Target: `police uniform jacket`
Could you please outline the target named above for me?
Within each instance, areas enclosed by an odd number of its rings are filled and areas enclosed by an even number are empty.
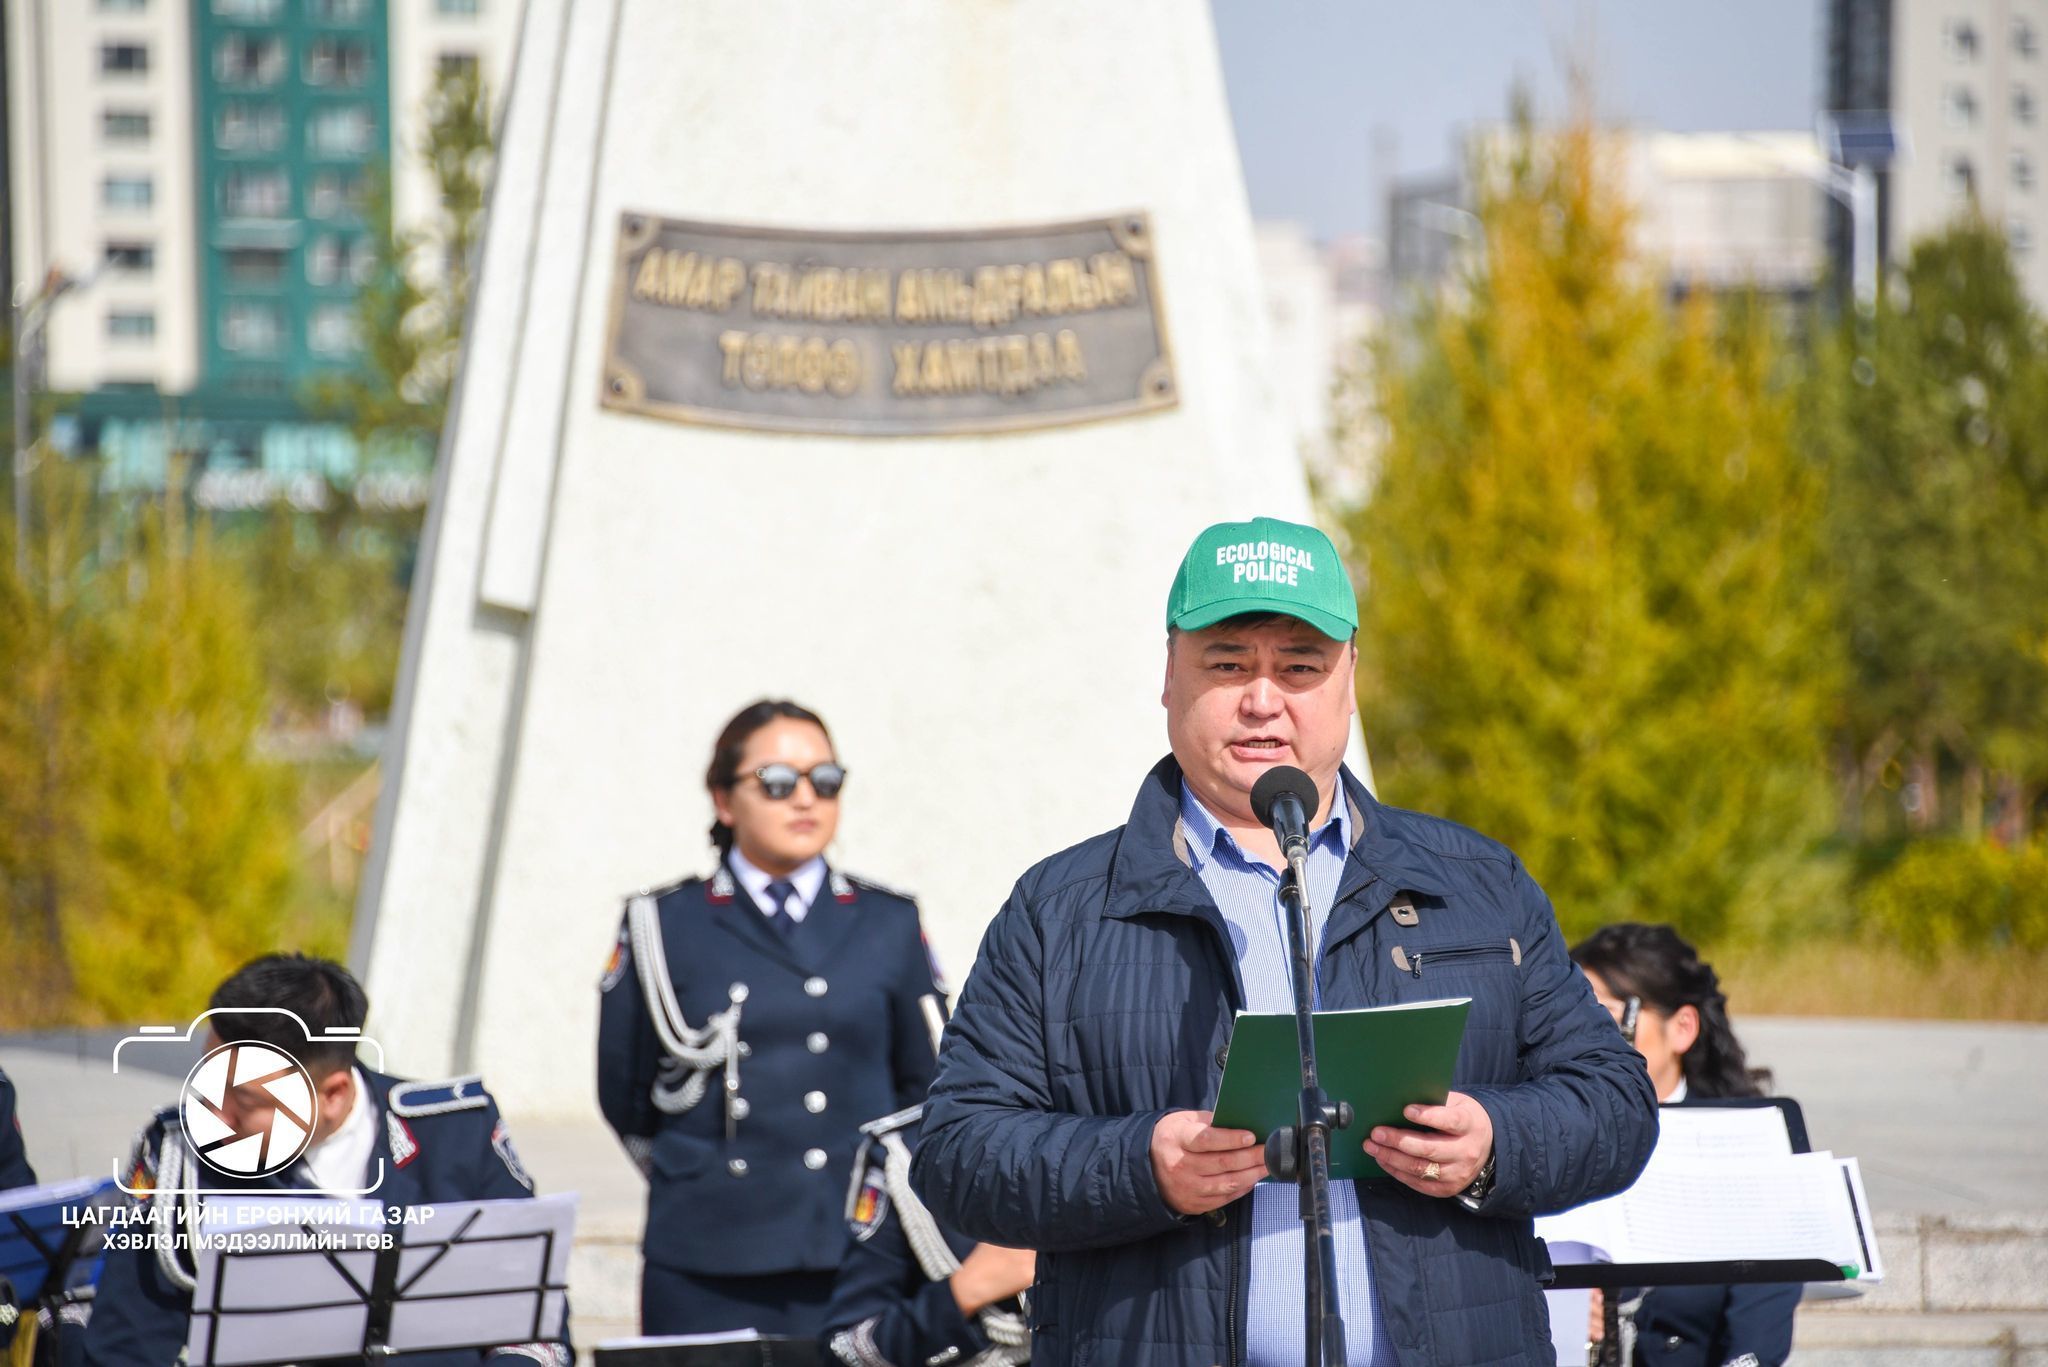
[[[33,1185],[37,1179],[28,1161],[15,1107],[15,1088],[4,1072],[0,1072],[0,1190]],[[0,1324],[0,1350],[7,1349],[15,1333],[13,1322]],[[8,1288],[4,1279],[0,1279],[0,1308],[8,1304]],[[6,1315],[5,1309],[0,1309],[0,1315]]]
[[[823,1341],[832,1361],[851,1367],[1002,1367],[1029,1361],[1028,1332],[1019,1302],[1007,1301],[966,1317],[952,1294],[950,1276],[975,1247],[974,1241],[938,1225],[908,1183],[908,1162],[922,1108],[916,1107],[862,1127],[869,1140],[855,1165],[847,1200],[849,1225],[855,1241],[841,1267],[826,1314]]]
[[[687,1273],[735,1276],[837,1269],[848,1245],[843,1199],[863,1120],[920,1102],[931,1080],[943,1005],[912,899],[831,869],[806,915],[785,937],[722,863],[710,880],[694,878],[631,899],[601,989],[597,1090],[603,1114],[650,1181],[644,1253],[648,1262]]]
[[[531,1197],[534,1185],[519,1162],[495,1103],[475,1077],[439,1082],[407,1082],[358,1067],[377,1126],[367,1180],[378,1185],[372,1194],[381,1205],[405,1207],[470,1200]],[[192,1303],[192,1258],[147,1237],[108,1248],[85,1337],[85,1362],[91,1367],[172,1367],[186,1346]],[[135,1202],[161,1220],[148,1228],[164,1229],[173,1213],[165,1207],[197,1189],[308,1190],[313,1184],[303,1161],[267,1178],[238,1180],[198,1164],[180,1125],[176,1106],[161,1111],[139,1136],[124,1181]],[[566,1319],[561,1340],[506,1345],[490,1350],[469,1349],[394,1355],[390,1360],[414,1367],[471,1367],[488,1358],[498,1367],[568,1367],[574,1357],[567,1344]]]
[[[1633,1316],[1636,1331],[1634,1361],[1642,1367],[1780,1367],[1791,1354],[1795,1313],[1803,1290],[1800,1285],[1755,1284],[1747,1285],[1658,1287],[1647,1292]]]
[[[35,1185],[35,1174],[26,1157],[25,1147],[16,1111],[16,1097],[15,1088],[4,1072],[0,1072],[0,1190]]]

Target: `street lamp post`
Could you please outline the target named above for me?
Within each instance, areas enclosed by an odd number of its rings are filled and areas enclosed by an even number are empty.
[[[1820,116],[1819,131],[1829,159],[1814,176],[1823,189],[1847,209],[1851,222],[1851,287],[1856,310],[1867,318],[1875,312],[1879,278],[1879,236],[1878,173],[1909,154],[1905,131],[1888,111],[1833,111]]]

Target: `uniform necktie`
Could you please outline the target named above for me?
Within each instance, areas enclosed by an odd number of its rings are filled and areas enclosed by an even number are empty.
[[[774,929],[786,940],[793,936],[797,922],[788,910],[788,901],[796,895],[793,884],[786,880],[775,880],[768,884],[766,890],[773,908],[769,920]]]

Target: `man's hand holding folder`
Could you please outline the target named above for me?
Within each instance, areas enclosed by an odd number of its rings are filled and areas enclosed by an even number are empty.
[[[1181,1215],[1197,1215],[1224,1206],[1251,1190],[1266,1174],[1263,1145],[1250,1130],[1214,1128],[1211,1111],[1170,1111],[1155,1124],[1150,1145],[1151,1163],[1161,1195],[1168,1207]]]
[[[1375,1127],[1363,1144],[1365,1151],[1391,1176],[1412,1189],[1429,1196],[1449,1196],[1463,1191],[1475,1181],[1493,1151],[1493,1128],[1490,1116],[1472,1096],[1451,1090],[1442,1105],[1407,1105],[1402,1114],[1419,1128]]]

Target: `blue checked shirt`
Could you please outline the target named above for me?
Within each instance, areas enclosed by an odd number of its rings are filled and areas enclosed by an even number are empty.
[[[1180,806],[1192,868],[1216,904],[1230,932],[1250,1012],[1293,1012],[1280,872],[1248,854],[1183,784]],[[1304,1236],[1297,1190],[1292,1184],[1263,1183],[1252,1192],[1252,1237],[1247,1328],[1248,1367],[1299,1367],[1304,1358]],[[1345,1321],[1348,1367],[1395,1367],[1396,1359],[1377,1312],[1372,1271],[1354,1181],[1334,1181],[1330,1192],[1338,1285],[1335,1299]],[[1348,808],[1339,795],[1329,820],[1311,836],[1307,865],[1310,922],[1308,934],[1319,964],[1322,932],[1352,840]],[[1333,1143],[1358,1143],[1357,1136],[1333,1136]]]

